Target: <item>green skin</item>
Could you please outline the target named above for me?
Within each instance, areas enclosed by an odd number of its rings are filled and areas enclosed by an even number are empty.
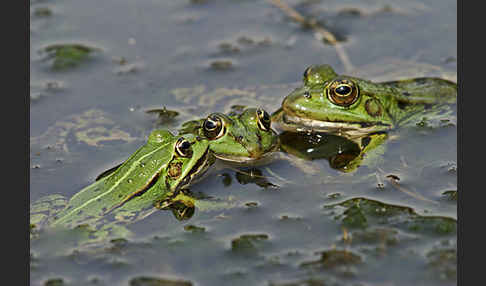
[[[226,161],[241,163],[255,163],[264,159],[274,151],[278,150],[279,142],[277,134],[270,126],[270,116],[268,114],[268,122],[265,123],[261,115],[265,112],[263,109],[253,108],[247,108],[240,112],[231,112],[227,114],[217,113],[213,113],[204,119],[195,120],[184,123],[179,131],[179,134],[188,134],[192,133],[210,140],[210,149],[217,158]],[[205,122],[208,118],[219,119],[221,123],[220,129],[215,130],[221,132],[214,132],[217,136],[209,136],[205,131]]]
[[[362,79],[336,74],[330,66],[326,65],[310,66],[304,74],[303,85],[285,98],[280,109],[272,115],[272,120],[285,130],[290,131],[310,131],[338,133],[352,138],[375,132],[390,130],[417,122],[425,114],[430,114],[436,111],[456,102],[457,87],[455,83],[439,78],[419,78],[396,81],[377,83]],[[341,106],[331,101],[329,95],[333,81],[346,79],[358,87],[358,95],[356,101],[348,106]]]
[[[72,227],[82,224],[88,224],[92,225],[104,224],[103,220],[113,215],[116,220],[134,221],[147,215],[142,211],[153,210],[154,205],[170,201],[180,194],[182,189],[187,187],[206,171],[214,162],[214,158],[209,150],[208,140],[202,139],[190,134],[175,136],[165,130],[156,130],[151,133],[146,144],[140,148],[113,172],[83,189],[72,197],[65,208],[59,212],[51,222],[52,226],[60,225]],[[189,142],[191,146],[182,154],[177,147],[182,138]]]
[[[361,154],[354,159],[342,170],[346,172],[353,171],[360,165],[366,152],[369,158],[372,153],[382,154],[384,150],[374,149],[383,144],[386,140],[388,132],[404,126],[415,126],[423,124],[424,115],[429,120],[440,119],[453,113],[451,106],[456,103],[457,87],[455,83],[439,78],[419,78],[395,81],[376,83],[366,80],[338,74],[328,65],[310,66],[304,73],[303,85],[295,90],[285,98],[280,109],[272,115],[272,121],[281,129],[292,132],[302,132],[306,133],[325,132],[345,137],[357,143],[361,149]],[[343,104],[336,103],[336,87],[343,82],[347,82],[349,87],[354,87],[353,96],[343,97],[337,99],[349,101]]]
[[[258,161],[278,148],[278,137],[270,127],[270,117],[263,109],[249,108],[238,113],[234,112],[226,115],[218,113],[210,114],[221,119],[221,132],[217,138],[208,138],[204,132],[203,126],[205,119],[187,122],[183,126],[179,135],[175,136],[164,130],[155,130],[149,137],[148,142],[122,164],[111,169],[100,175],[95,182],[74,195],[61,211],[53,211],[55,216],[49,215],[50,225],[54,226],[61,225],[69,227],[86,224],[97,229],[97,236],[103,236],[103,230],[116,228],[125,233],[125,228],[118,228],[119,222],[135,222],[147,216],[157,208],[163,209],[170,208],[178,219],[186,219],[192,215],[195,207],[205,209],[222,207],[216,202],[206,202],[192,198],[181,191],[203,174],[215,161],[216,157],[226,161],[245,163]],[[191,157],[179,157],[176,147],[178,140],[182,137],[191,142]]]

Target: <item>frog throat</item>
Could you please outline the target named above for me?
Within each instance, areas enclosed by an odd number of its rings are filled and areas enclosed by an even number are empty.
[[[282,114],[282,121],[284,125],[291,126],[299,126],[297,131],[316,131],[336,133],[345,133],[351,136],[360,136],[374,132],[387,130],[392,128],[392,125],[380,122],[375,122],[371,123],[363,122],[335,121],[327,121],[305,118],[292,115],[288,114]],[[290,130],[296,129],[292,127]]]
[[[215,157],[221,160],[222,160],[235,163],[241,163],[245,164],[250,163],[254,163],[261,162],[266,160],[270,157],[274,155],[272,152],[278,149],[278,144],[274,144],[276,145],[271,149],[267,151],[263,154],[256,158],[241,155],[219,154],[214,154]]]

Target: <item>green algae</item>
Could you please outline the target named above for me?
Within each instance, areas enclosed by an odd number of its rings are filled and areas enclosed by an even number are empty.
[[[186,225],[185,227],[184,225],[184,230],[188,232],[195,233],[204,233],[206,231],[204,227],[200,227],[195,225]]]
[[[258,250],[264,240],[265,242],[270,237],[266,234],[246,234],[241,236],[231,241],[231,248],[232,252],[242,254],[257,254]]]
[[[82,44],[54,44],[46,47],[41,51],[47,53],[47,59],[50,59],[52,63],[51,68],[55,71],[60,71],[74,68],[86,62],[94,52],[100,51],[100,49]]]
[[[439,235],[444,235],[451,234],[457,231],[457,221],[451,217],[433,216],[424,216],[417,214],[411,207],[387,204],[379,201],[362,198],[354,198],[336,204],[324,206],[326,209],[340,207],[342,212],[334,217],[341,221],[343,227],[364,229],[373,225],[381,225],[385,224],[410,231],[422,233],[431,233]]]
[[[314,261],[310,262],[305,262],[301,264],[302,267],[313,266],[317,266],[325,268],[334,268],[343,265],[350,265],[359,264],[363,262],[361,256],[348,250],[338,249],[333,249],[320,252],[321,256],[319,260]]]
[[[162,107],[164,108],[146,110],[145,112],[149,114],[156,114],[158,118],[158,124],[162,125],[170,123],[172,123],[174,120],[179,114],[180,113],[174,110],[170,110],[165,107]]]
[[[161,278],[147,277],[143,276],[141,277],[137,277],[130,280],[129,285],[132,286],[190,286],[194,285],[189,281],[181,280],[176,280],[165,278]]]
[[[67,285],[63,282],[65,281],[61,278],[51,278],[46,281],[45,280],[44,286],[62,286]]]

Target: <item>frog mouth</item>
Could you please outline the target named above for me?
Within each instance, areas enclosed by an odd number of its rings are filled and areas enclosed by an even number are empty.
[[[359,136],[374,132],[387,130],[393,127],[391,125],[381,122],[361,122],[343,121],[321,120],[309,119],[285,114],[281,117],[284,124],[283,129],[294,130],[297,128],[297,131],[316,131],[321,132],[344,133],[351,136]]]
[[[251,163],[252,164],[262,162],[266,160],[272,156],[273,150],[262,155],[257,158],[247,156],[229,155],[223,155],[215,154],[215,157],[223,161],[234,163],[238,163],[247,164]],[[276,147],[275,150],[277,149]]]

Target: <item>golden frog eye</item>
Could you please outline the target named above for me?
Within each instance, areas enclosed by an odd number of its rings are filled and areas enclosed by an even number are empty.
[[[358,86],[351,81],[346,79],[337,79],[330,83],[330,84],[326,90],[329,100],[335,104],[346,107],[354,103],[358,99],[359,95],[359,90]]]
[[[264,110],[260,108],[258,108],[256,112],[257,114],[258,121],[257,122],[259,128],[264,131],[268,131],[270,129],[271,123],[271,119],[269,114]]]
[[[192,152],[191,143],[187,140],[184,138],[182,137],[177,140],[175,148],[177,154],[182,157],[190,157],[192,156]]]
[[[224,126],[223,121],[218,115],[214,114],[210,114],[206,119],[203,124],[203,130],[204,134],[208,139],[213,140],[220,138],[224,133]]]

